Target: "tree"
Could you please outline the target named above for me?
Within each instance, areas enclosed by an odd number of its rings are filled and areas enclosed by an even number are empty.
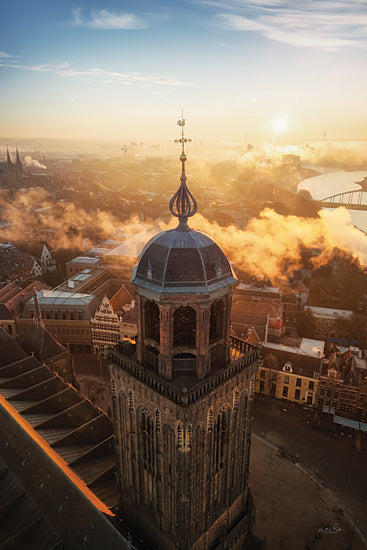
[[[277,380],[279,364],[278,360],[274,354],[270,353],[265,356],[263,363],[263,367],[268,370],[267,384],[268,386],[268,395],[275,396]]]
[[[364,348],[367,346],[367,318],[365,315],[357,314],[353,314],[350,319],[346,319],[342,317],[338,317],[335,322],[336,333],[337,337],[342,337],[348,339],[349,341],[358,340],[359,347]]]
[[[311,311],[308,309],[302,312],[298,313],[297,317],[296,324],[298,335],[304,337],[308,338],[312,338],[314,333],[316,322],[315,318]]]

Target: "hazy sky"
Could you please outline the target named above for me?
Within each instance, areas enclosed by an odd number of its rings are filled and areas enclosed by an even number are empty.
[[[247,132],[248,140],[268,139],[281,130],[283,139],[321,139],[325,127],[329,139],[367,138],[367,0],[272,0],[264,1],[222,0],[158,1],[96,1],[19,0],[3,4],[0,22],[0,115],[2,122],[0,134],[5,137],[47,137],[158,140],[174,137],[172,125],[183,107],[190,124],[190,135],[201,138],[242,139]]]

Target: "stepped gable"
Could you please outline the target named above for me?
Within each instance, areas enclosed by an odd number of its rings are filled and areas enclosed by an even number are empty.
[[[28,355],[16,341],[0,326],[0,351],[1,349],[0,358],[0,368],[8,364],[19,360],[27,357]]]
[[[58,355],[66,352],[66,348],[57,342],[49,332],[42,324],[36,323],[31,326],[25,335],[20,345],[30,354],[33,353],[40,361],[44,361]]]

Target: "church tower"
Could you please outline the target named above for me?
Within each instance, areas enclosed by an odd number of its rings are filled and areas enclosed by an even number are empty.
[[[154,548],[168,550],[242,549],[249,535],[253,519],[253,506],[248,480],[253,395],[259,350],[239,340],[230,337],[230,319],[232,288],[236,281],[227,258],[219,246],[209,236],[189,228],[187,219],[197,212],[197,203],[187,186],[185,145],[189,140],[184,135],[184,119],[178,121],[182,135],[177,141],[182,147],[180,159],[182,167],[180,187],[170,201],[170,212],[179,219],[176,229],[159,233],[146,244],[131,279],[136,287],[136,301],[138,309],[138,335],[135,344],[127,340],[109,351],[118,481],[122,517]]]

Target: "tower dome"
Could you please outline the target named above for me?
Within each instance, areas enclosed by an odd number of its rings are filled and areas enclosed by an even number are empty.
[[[201,294],[211,292],[220,288],[233,285],[236,281],[229,263],[222,249],[208,236],[200,232],[192,230],[186,225],[186,230],[176,229],[162,232],[152,238],[144,248],[132,278],[132,282],[137,286],[153,290],[160,294],[189,293]]]

